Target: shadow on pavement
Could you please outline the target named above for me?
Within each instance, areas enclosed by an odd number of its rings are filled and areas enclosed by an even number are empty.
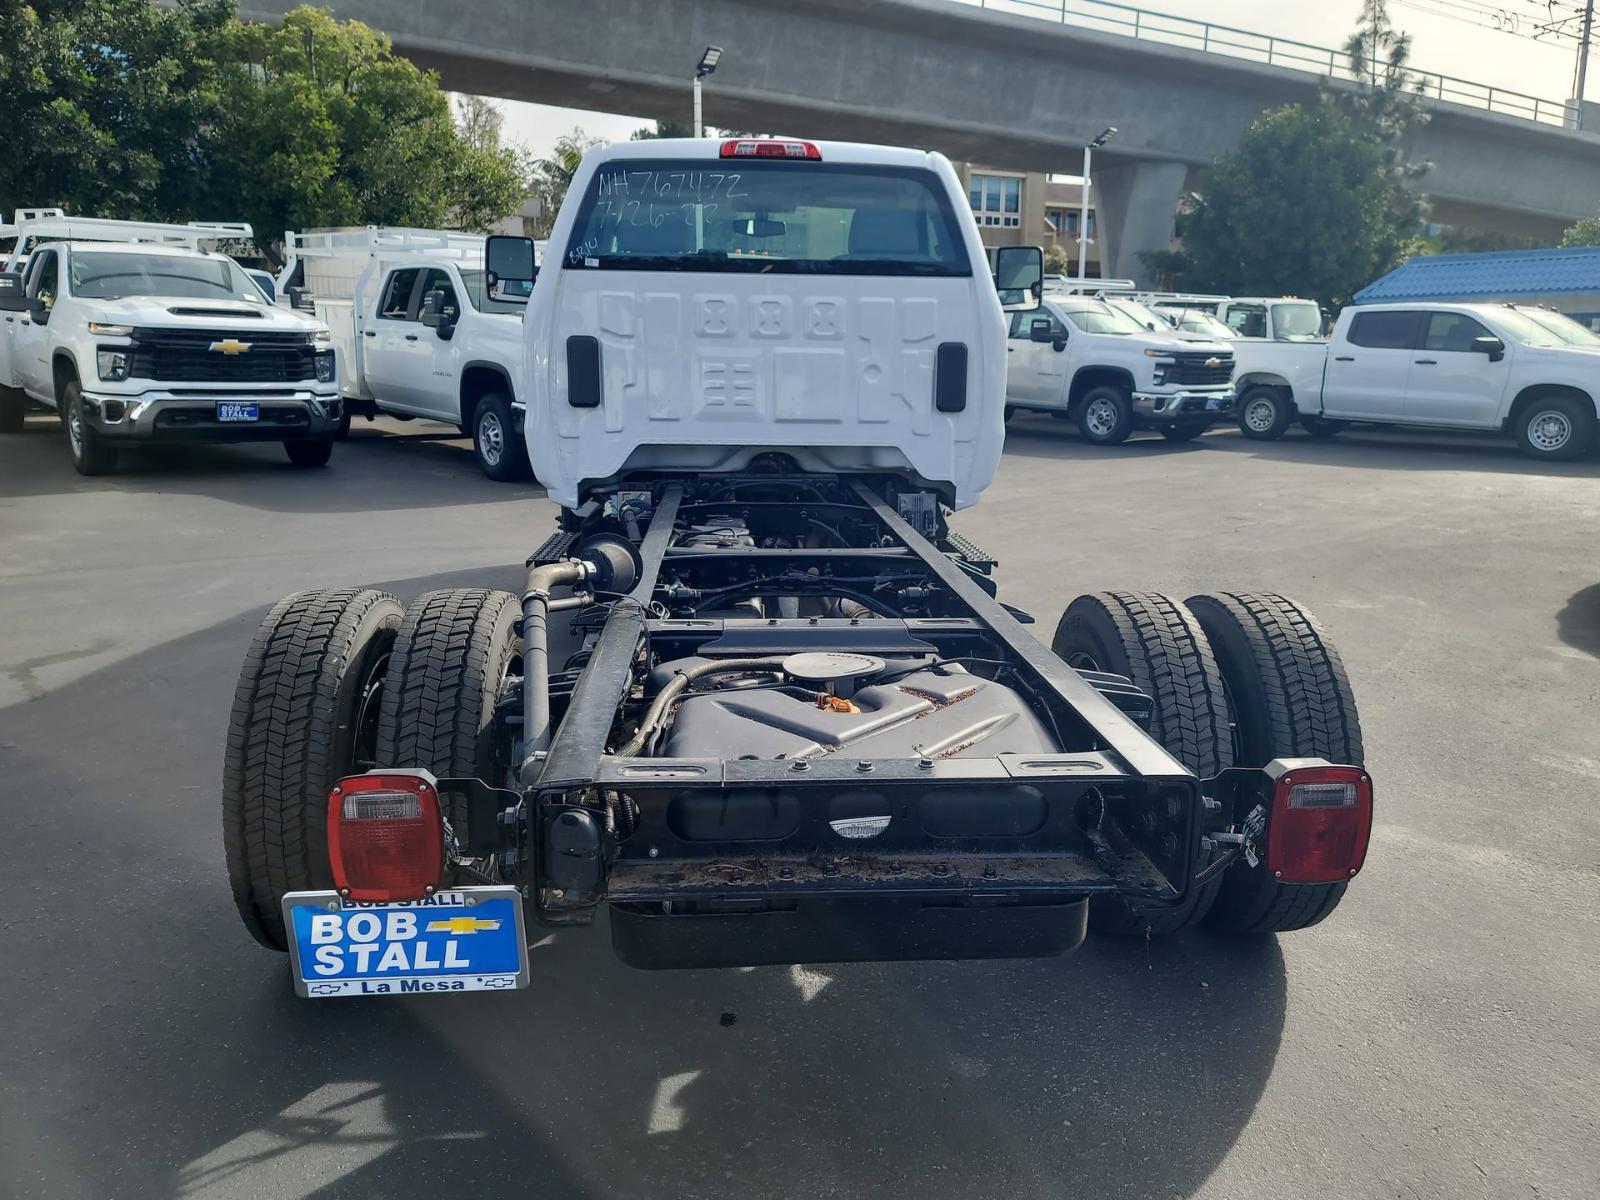
[[[1050,418],[1015,418],[1007,424],[1005,454],[1048,459],[1091,459],[1139,453],[1221,452],[1316,465],[1411,471],[1443,470],[1570,478],[1600,478],[1600,459],[1593,455],[1572,462],[1538,462],[1525,457],[1508,438],[1444,431],[1356,429],[1324,441],[1294,430],[1278,441],[1254,441],[1241,436],[1231,425],[1218,427],[1191,443],[1171,443],[1158,435],[1141,432],[1119,447],[1097,447],[1083,441],[1071,423]]]
[[[1600,658],[1600,582],[1575,592],[1557,615],[1557,633],[1561,640],[1570,646]]]
[[[1284,965],[1277,943],[1184,938],[1152,944],[1093,941],[1069,960],[794,967],[715,972],[634,972],[612,957],[605,926],[550,934],[532,950],[534,986],[521,994],[315,1003],[293,998],[283,958],[254,946],[235,917],[222,860],[218,795],[224,728],[238,664],[263,607],[174,641],[0,714],[0,768],[11,812],[0,867],[18,886],[4,924],[0,999],[10,1027],[0,1043],[0,1193],[61,1197],[523,1195],[547,1197],[816,1196],[1187,1196],[1227,1154],[1260,1098],[1276,1057],[1287,1004]],[[406,598],[438,586],[518,584],[513,564],[378,585]]]
[[[483,476],[470,445],[455,429],[431,422],[355,424],[348,439],[337,444],[328,467],[303,470],[290,465],[280,443],[167,445],[124,449],[113,474],[87,478],[74,471],[59,423],[52,414],[33,414],[20,435],[0,436],[0,499],[92,492],[199,495],[268,511],[302,514],[429,508],[521,499],[544,495],[537,483],[499,484]],[[263,487],[263,480],[276,480],[279,487]]]

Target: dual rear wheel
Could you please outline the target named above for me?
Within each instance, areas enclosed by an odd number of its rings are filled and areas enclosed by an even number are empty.
[[[223,779],[224,842],[230,883],[244,924],[261,944],[281,951],[287,946],[280,908],[284,893],[332,887],[326,832],[328,793],[336,779],[384,763],[426,768],[439,777],[470,776],[498,782],[508,768],[508,748],[496,744],[493,710],[521,652],[515,630],[521,604],[509,593],[477,589],[428,592],[405,608],[388,593],[364,589],[296,593],[279,602],[265,617],[245,658],[230,719]],[[463,813],[447,814],[456,828],[463,827]]]
[[[1321,625],[1300,604],[1271,593],[1223,593],[1194,596],[1184,603],[1155,593],[1108,592],[1078,597],[1066,608],[1051,648],[1072,666],[1126,675],[1155,701],[1150,735],[1201,778],[1231,766],[1262,766],[1279,757],[1323,757],[1335,763],[1362,765],[1364,756],[1358,713],[1342,661]],[[1173,933],[1204,922],[1226,932],[1252,934],[1287,931],[1314,925],[1332,912],[1344,894],[1346,884],[1302,885],[1280,883],[1261,865],[1238,860],[1173,907],[1131,907],[1119,898],[1098,898],[1091,907],[1091,926],[1104,933],[1146,935]]]

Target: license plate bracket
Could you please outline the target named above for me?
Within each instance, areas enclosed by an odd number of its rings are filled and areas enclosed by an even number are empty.
[[[421,900],[389,903],[348,901],[332,891],[290,892],[283,897],[282,910],[290,953],[292,977],[298,994],[304,998],[511,990],[529,986],[528,952],[521,895],[513,886],[451,888]]]
[[[258,421],[260,416],[260,402],[217,402],[217,421],[225,423]]]

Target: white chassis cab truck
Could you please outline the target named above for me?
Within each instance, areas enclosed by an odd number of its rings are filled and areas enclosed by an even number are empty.
[[[1216,318],[1232,331],[1235,358],[1236,414],[1240,429],[1248,438],[1278,438],[1298,416],[1303,426],[1316,437],[1330,434],[1335,427],[1322,423],[1312,411],[1298,411],[1284,399],[1315,386],[1325,364],[1327,339],[1323,334],[1324,315],[1315,301],[1288,297],[1247,297],[1223,299],[1216,307]]]
[[[1201,922],[1244,935],[1307,927],[1332,913],[1364,859],[1373,808],[1354,699],[1329,637],[1302,608],[1276,594],[1104,592],[1072,598],[1048,648],[996,596],[992,559],[951,527],[951,513],[976,503],[1001,462],[1007,333],[1001,293],[1035,311],[1042,263],[1037,247],[1002,248],[991,276],[958,176],[944,157],[910,149],[792,140],[630,142],[589,151],[574,177],[526,311],[527,448],[561,515],[530,555],[521,595],[481,587],[428,591],[408,604],[369,587],[298,592],[273,607],[244,658],[227,735],[222,805],[228,874],[246,929],[289,959],[298,994],[312,998],[511,989],[531,983],[528,938],[603,923],[621,959],[644,968],[1061,954],[1095,929],[1131,937],[1175,932]],[[494,287],[526,287],[535,271],[527,239],[491,238],[485,256]]]
[[[56,210],[27,210],[0,232],[18,241],[0,274],[0,432],[19,431],[27,399],[59,412],[75,467],[86,476],[114,470],[119,446],[179,442],[280,441],[295,466],[326,465],[341,416],[334,355],[326,325],[274,307],[231,257],[201,249],[201,243],[251,237],[249,225],[208,223],[173,225],[69,217]]]
[[[1220,418],[1232,416],[1234,401],[1234,359],[1231,345],[1180,334],[1163,323],[1156,330],[1123,307],[1094,296],[1046,292],[1039,310],[1012,315],[1008,332],[1007,411],[1045,411],[1077,423],[1083,438],[1098,446],[1123,443],[1136,428],[1154,428],[1173,441],[1193,440]]]
[[[524,353],[521,320],[527,296],[503,288],[491,295],[483,273],[483,236],[419,229],[371,227],[365,229],[287,234],[285,267],[279,275],[278,293],[312,309],[331,328],[340,359],[346,433],[352,415],[429,419],[456,426],[472,440],[480,467],[489,478],[504,481],[527,479],[529,468],[523,439],[526,390],[521,378]],[[288,284],[301,263],[305,287],[296,291]]]
[[[1317,357],[1280,382],[1246,391],[1240,424],[1247,437],[1277,438],[1296,417],[1316,436],[1331,436],[1355,422],[1509,433],[1530,458],[1562,460],[1580,457],[1594,449],[1600,396],[1600,357],[1582,327],[1551,314],[1532,315],[1509,304],[1412,303],[1352,306],[1342,310],[1330,340],[1293,348]],[[1271,416],[1252,419],[1251,404],[1271,410]]]

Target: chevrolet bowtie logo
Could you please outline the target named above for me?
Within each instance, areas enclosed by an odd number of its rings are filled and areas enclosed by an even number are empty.
[[[213,352],[220,352],[226,355],[232,356],[247,352],[251,349],[253,343],[243,342],[232,338],[211,342],[208,349]]]
[[[491,931],[500,928],[501,921],[497,919],[481,919],[469,917],[454,917],[447,919],[430,921],[425,928],[427,932],[444,932],[454,934],[467,934],[483,931]]]
[[[1222,359],[1218,357],[1213,357],[1206,359],[1204,365],[1209,368],[1216,368],[1222,366]]]

